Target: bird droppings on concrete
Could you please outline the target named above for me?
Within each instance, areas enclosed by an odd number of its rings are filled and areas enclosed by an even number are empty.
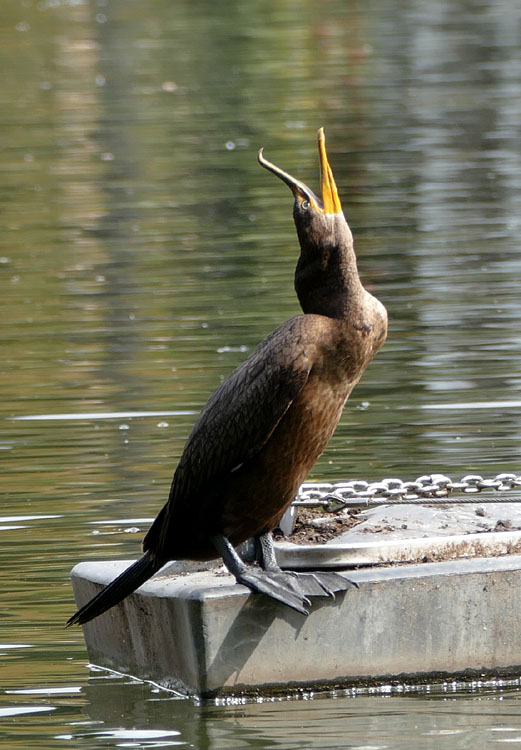
[[[383,539],[391,541],[424,538],[431,538],[494,532],[509,532],[521,530],[521,503],[510,503],[506,504],[481,502],[479,506],[455,504],[440,506],[434,504],[379,506],[359,512],[354,509],[344,512],[329,513],[322,508],[299,508],[293,532],[290,536],[277,535],[276,540],[302,545],[349,544],[363,541]],[[421,562],[441,561],[458,558],[458,551],[452,547],[427,554],[417,561]],[[481,550],[474,544],[472,556],[490,556],[492,550],[487,545]],[[517,544],[510,544],[500,554],[519,554],[521,547]]]

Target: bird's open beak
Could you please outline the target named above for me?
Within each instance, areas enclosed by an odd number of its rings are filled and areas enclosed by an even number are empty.
[[[341,213],[342,209],[336,185],[331,168],[328,161],[325,145],[325,137],[323,127],[318,130],[318,144],[320,160],[321,187],[322,193],[323,213],[330,214]]]
[[[258,158],[259,163],[278,177],[289,186],[295,196],[308,201],[313,205],[315,209],[325,214],[341,213],[342,209],[336,186],[328,160],[325,145],[325,137],[323,127],[318,130],[318,144],[320,163],[320,176],[322,195],[321,201],[306,184],[293,177],[266,159],[263,155],[263,149],[259,149]]]

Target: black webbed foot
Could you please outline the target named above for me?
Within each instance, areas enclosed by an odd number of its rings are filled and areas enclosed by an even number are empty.
[[[219,534],[212,537],[212,541],[216,549],[222,557],[227,568],[236,578],[237,582],[241,583],[255,592],[262,593],[289,606],[304,615],[308,614],[307,608],[311,603],[299,586],[298,578],[295,574],[283,572],[278,566],[268,566],[263,570],[256,569],[244,563],[239,556],[229,541],[224,535]]]
[[[327,596],[335,598],[335,593],[346,590],[353,586],[358,588],[358,584],[337,573],[328,571],[316,571],[312,573],[301,573],[295,574],[298,578],[301,590],[308,596]]]
[[[357,584],[334,572],[322,571],[303,573],[282,570],[277,563],[271,534],[265,534],[255,538],[256,558],[262,570],[245,564],[229,541],[224,535],[219,534],[212,537],[212,541],[228,569],[235,577],[238,583],[242,583],[255,592],[264,594],[287,605],[304,615],[310,614],[307,608],[311,605],[308,596],[329,596],[334,598],[335,592],[342,591]]]
[[[271,571],[266,571],[247,567],[236,576],[237,581],[247,586],[255,592],[262,593],[272,598],[285,604],[303,615],[308,615],[310,611],[306,608],[312,604],[300,587],[298,579],[290,574],[282,572],[278,573]]]
[[[357,589],[359,585],[335,572],[325,571],[318,571],[305,573],[288,572],[284,574],[277,562],[273,540],[271,533],[267,533],[255,538],[256,556],[257,560],[264,570],[289,576],[289,575],[298,580],[298,587],[305,596],[329,596],[333,598],[336,592],[345,590],[354,585]]]

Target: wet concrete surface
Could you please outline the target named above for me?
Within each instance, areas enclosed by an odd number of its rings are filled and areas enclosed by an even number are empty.
[[[483,501],[477,503],[440,505],[415,505],[409,504],[374,507],[360,513],[361,522],[336,538],[330,543],[348,543],[355,541],[367,540],[372,535],[389,539],[407,539],[411,538],[505,531],[513,531],[521,528],[521,503],[495,503]]]
[[[351,544],[321,545],[311,551],[319,560],[326,554],[326,567],[330,566],[332,557],[352,554],[366,566],[341,573],[359,585],[331,597],[312,597],[311,613],[306,617],[262,595],[251,593],[222,568],[190,572],[178,563],[166,567],[121,604],[83,627],[91,662],[190,694],[209,696],[220,694],[283,692],[294,689],[316,689],[399,680],[420,681],[444,676],[514,672],[521,664],[521,631],[518,626],[520,608],[521,532],[504,532],[388,540],[382,544],[363,532]],[[79,563],[71,573],[78,607],[84,603],[123,570],[129,562]],[[369,565],[371,556],[383,562],[412,554],[422,560],[444,559],[443,563]],[[281,562],[289,564],[308,552],[296,545],[278,545]],[[370,517],[373,523],[389,523],[387,508]],[[448,550],[469,555],[468,559],[446,559]],[[415,524],[424,523],[428,514],[418,514]],[[480,558],[471,557],[474,547],[482,553]],[[437,544],[439,558],[432,557]],[[399,512],[390,516],[398,523]],[[483,556],[495,550],[498,556]]]

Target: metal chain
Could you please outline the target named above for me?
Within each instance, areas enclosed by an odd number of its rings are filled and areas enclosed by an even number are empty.
[[[487,479],[475,474],[467,475],[457,482],[442,474],[422,475],[414,481],[405,481],[395,478],[389,478],[376,482],[357,480],[332,483],[302,483],[293,505],[301,507],[315,507],[320,506],[327,511],[335,511],[344,508],[355,508],[387,504],[419,504],[427,502],[443,504],[484,502],[483,498],[477,499],[475,495],[484,491],[508,492],[521,489],[521,476],[513,473],[500,473],[493,478]],[[521,502],[521,498],[487,498],[485,502]],[[464,494],[453,497],[453,492],[460,492]]]

